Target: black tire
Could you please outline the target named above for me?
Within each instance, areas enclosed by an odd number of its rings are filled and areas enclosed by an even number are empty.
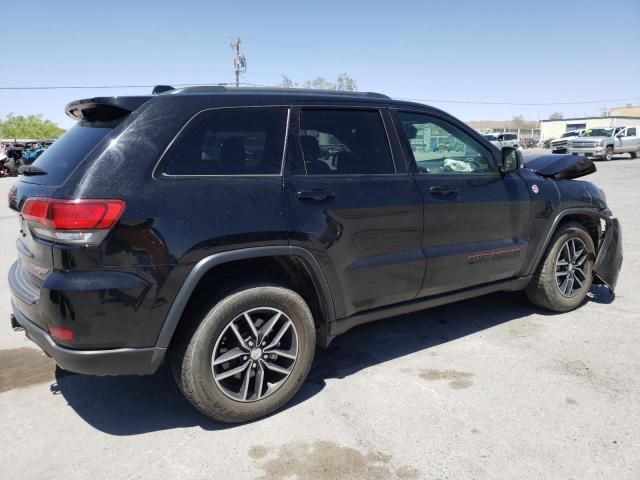
[[[638,152],[630,152],[630,155],[632,159],[633,159],[637,158]]]
[[[613,147],[611,146],[607,146],[605,150],[604,159],[604,160],[608,161],[612,160],[613,154]]]
[[[312,314],[306,303],[297,293],[276,284],[262,284],[243,287],[227,295],[199,315],[195,314],[188,325],[181,329],[171,349],[172,367],[177,384],[185,396],[199,411],[213,419],[228,423],[246,422],[270,414],[288,402],[304,383],[312,363],[315,350],[315,329]],[[228,326],[235,320],[242,317],[244,312],[260,308],[277,309],[290,319],[297,342],[297,356],[290,367],[290,373],[277,389],[263,398],[250,401],[231,399],[214,378],[213,356],[215,347],[229,331]],[[256,390],[256,369],[251,373],[253,354],[246,370]],[[245,356],[236,360],[240,363],[248,358]],[[263,368],[264,363],[259,363],[259,369]],[[257,344],[254,349],[262,351]],[[244,372],[237,377],[244,378]],[[256,362],[263,362],[260,357]]]
[[[592,283],[592,270],[595,259],[595,250],[592,238],[581,224],[572,222],[562,225],[555,233],[546,252],[526,289],[526,294],[528,298],[534,305],[557,312],[566,312],[574,309],[583,303]],[[586,258],[579,271],[584,272],[583,277],[576,272],[572,275],[582,281],[580,288],[569,296],[564,294],[561,290],[562,286],[556,279],[557,262],[559,258],[560,251],[571,239],[577,239],[576,243],[581,242],[586,248]]]

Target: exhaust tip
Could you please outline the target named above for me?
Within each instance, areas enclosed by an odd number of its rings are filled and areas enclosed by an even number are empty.
[[[15,331],[23,331],[24,329],[20,323],[17,320],[14,314],[11,314],[10,317],[11,328]]]

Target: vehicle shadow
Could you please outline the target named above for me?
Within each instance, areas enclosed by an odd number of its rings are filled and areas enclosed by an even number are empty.
[[[609,161],[624,161],[637,160],[633,158],[632,159],[631,155],[627,154],[618,154],[611,157],[613,158]],[[604,159],[593,159],[595,160],[593,161],[606,163],[607,161]]]
[[[284,409],[290,408],[310,398],[323,389],[327,378],[342,379],[365,368],[464,337],[509,321],[531,315],[548,313],[534,308],[520,293],[498,293],[491,295],[360,326],[335,339],[329,348],[317,352],[316,359],[306,382],[294,398]],[[56,383],[50,388],[53,394],[62,395],[68,403],[85,421],[98,430],[114,435],[134,435],[167,429],[197,426],[207,430],[220,430],[233,427],[209,419],[195,410],[175,386],[169,366],[165,365],[153,376],[102,377],[73,374],[59,370],[56,374]]]

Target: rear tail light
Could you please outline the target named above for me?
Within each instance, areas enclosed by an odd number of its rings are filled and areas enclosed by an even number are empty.
[[[69,342],[73,340],[73,330],[70,328],[53,326],[49,326],[48,329],[52,337],[59,340],[67,341]]]
[[[112,199],[94,199],[64,200],[32,197],[26,200],[22,210],[22,215],[24,219],[32,223],[31,228],[34,234],[40,237],[62,243],[77,244],[96,244],[101,241],[120,218],[125,208],[125,204],[122,200]]]

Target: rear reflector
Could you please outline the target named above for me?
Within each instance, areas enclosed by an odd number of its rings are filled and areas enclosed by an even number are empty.
[[[48,329],[50,334],[56,339],[69,342],[73,340],[73,332],[71,328],[60,327],[54,326],[49,326]]]
[[[99,242],[120,218],[125,208],[125,202],[117,199],[90,199],[66,200],[34,197],[26,200],[22,210],[22,215],[25,220],[37,223],[31,229],[37,236],[65,243],[80,244],[94,244]]]

